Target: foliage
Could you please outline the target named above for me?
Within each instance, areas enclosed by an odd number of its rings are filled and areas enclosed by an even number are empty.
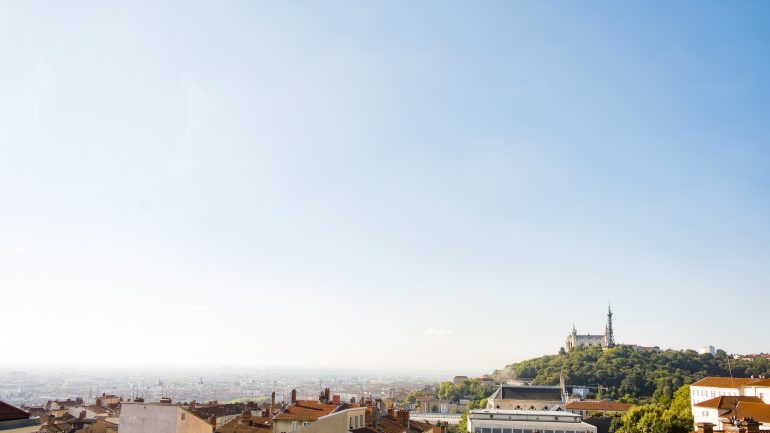
[[[405,401],[408,403],[415,403],[419,398],[426,397],[430,397],[430,395],[424,391],[422,390],[419,390],[412,392],[405,397]]]
[[[437,397],[442,400],[447,400],[451,402],[459,402],[460,399],[466,399],[478,401],[486,398],[494,392],[497,386],[493,385],[484,385],[479,379],[468,379],[456,384],[449,382],[443,382],[439,387]]]
[[[754,360],[740,360],[730,359],[724,351],[718,351],[716,355],[706,354],[701,355],[692,350],[680,351],[669,350],[658,352],[639,352],[628,346],[620,346],[604,350],[595,345],[590,347],[577,347],[563,355],[549,355],[509,365],[503,370],[499,370],[494,373],[496,380],[502,381],[514,378],[531,378],[533,384],[554,385],[559,383],[560,374],[564,375],[567,384],[597,386],[601,385],[603,389],[603,398],[622,399],[633,402],[640,398],[651,397],[657,400],[668,397],[672,397],[674,390],[707,376],[729,376],[731,369],[733,375],[745,377],[764,375],[770,375],[770,360],[762,358]]]
[[[462,415],[458,424],[458,430],[463,433],[467,432],[467,421],[468,413],[467,411],[462,414]]]
[[[632,408],[620,417],[613,420],[610,431],[617,433],[688,433],[692,431],[694,421],[690,409],[690,394],[689,385],[684,385],[675,392],[672,398],[664,398],[659,401]]]

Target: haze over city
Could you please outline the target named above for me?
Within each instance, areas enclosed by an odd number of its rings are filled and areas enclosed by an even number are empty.
[[[557,352],[574,325],[581,333],[603,334],[608,303],[612,303],[616,342],[688,350],[711,344],[730,353],[767,352],[765,299],[770,279],[770,83],[768,3],[679,2],[675,3],[409,2],[139,2],[108,4],[100,2],[3,2],[0,7],[0,280],[4,349],[0,369],[113,368],[125,369],[282,368],[481,375],[520,360]],[[740,326],[700,318],[705,311],[740,317]]]

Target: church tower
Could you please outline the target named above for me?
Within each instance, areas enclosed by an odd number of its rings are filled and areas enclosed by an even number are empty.
[[[612,321],[612,316],[611,305],[608,304],[608,308],[607,321],[605,333],[605,347],[614,347],[615,345],[613,328]]]

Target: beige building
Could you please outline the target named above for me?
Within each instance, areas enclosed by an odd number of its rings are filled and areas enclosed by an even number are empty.
[[[183,407],[174,405],[169,401],[163,403],[123,402],[119,419],[119,427],[120,433],[212,433],[213,429],[211,424]]]

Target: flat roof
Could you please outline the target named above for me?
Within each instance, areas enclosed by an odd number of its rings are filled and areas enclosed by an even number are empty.
[[[495,409],[481,409],[477,410],[471,410],[469,414],[480,414],[503,415],[518,415],[541,416],[559,416],[580,418],[581,415],[566,411],[558,410],[517,410]]]

